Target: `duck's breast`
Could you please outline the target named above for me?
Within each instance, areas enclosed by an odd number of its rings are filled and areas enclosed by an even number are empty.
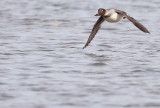
[[[107,21],[112,23],[119,22],[122,17],[122,15],[118,14],[115,12],[116,13],[112,13],[112,15],[110,17],[106,18]]]

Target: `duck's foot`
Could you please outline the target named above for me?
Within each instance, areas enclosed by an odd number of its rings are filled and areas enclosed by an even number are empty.
[[[124,19],[127,17],[123,16],[123,20]]]

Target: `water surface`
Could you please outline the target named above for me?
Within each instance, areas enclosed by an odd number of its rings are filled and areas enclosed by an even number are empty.
[[[150,1],[144,0],[139,1],[137,0],[98,0],[88,0],[86,1],[78,0],[18,0],[3,0],[0,4],[0,86],[0,107],[3,108],[159,108],[160,106],[160,34],[159,30],[160,16],[159,12],[160,4],[160,0],[154,0]],[[124,20],[115,24],[105,22],[93,41],[86,49],[82,49],[97,18],[95,15],[100,7],[107,8],[117,8],[125,11],[146,26],[152,34],[146,34],[140,31],[128,21]]]

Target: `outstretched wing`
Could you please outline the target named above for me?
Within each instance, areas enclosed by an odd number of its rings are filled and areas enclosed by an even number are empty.
[[[126,18],[130,21],[138,28],[142,31],[146,33],[150,33],[147,29],[146,27],[145,27],[140,23],[132,17],[128,16],[126,13],[126,12],[120,10],[116,10],[116,12],[123,15],[124,17],[125,18]]]
[[[83,48],[83,49],[87,47],[91,41],[92,41],[99,29],[101,24],[103,23],[104,19],[102,16],[100,16],[96,23],[94,25],[90,35],[84,47]]]

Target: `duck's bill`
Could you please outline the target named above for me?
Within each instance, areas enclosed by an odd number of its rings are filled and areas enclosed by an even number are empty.
[[[99,14],[95,14],[95,16],[101,16]]]

